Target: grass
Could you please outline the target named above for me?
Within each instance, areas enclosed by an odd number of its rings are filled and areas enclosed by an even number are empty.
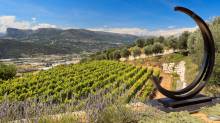
[[[202,108],[201,112],[205,113],[207,115],[216,115],[220,116],[220,104],[216,104],[215,106],[210,107],[206,107]]]
[[[160,119],[155,122],[168,123],[204,123],[204,121],[202,121],[202,120],[192,116],[187,112],[185,111],[181,112],[174,112],[166,114],[165,117],[163,117]]]
[[[209,96],[220,96],[220,85],[208,84],[206,86],[202,91],[203,93]]]
[[[64,115],[62,114],[58,116],[51,116],[53,115],[49,116],[49,115],[44,116],[31,119],[28,119],[18,120],[14,122],[23,123],[24,121],[24,123],[28,122],[26,123],[37,123],[35,122],[40,123],[80,123],[85,122],[85,120],[77,116],[75,116],[70,114],[66,114]],[[5,122],[7,122],[6,120]]]
[[[79,123],[83,122],[83,119],[70,114],[65,114],[67,115],[62,115],[59,117],[55,117],[55,118],[50,116],[42,117],[40,118],[38,122],[41,123]],[[31,121],[31,122],[35,123],[32,121]]]
[[[185,78],[186,83],[191,83],[195,78],[195,77],[199,71],[198,68],[199,70],[199,65],[198,65],[194,63],[193,62],[190,56],[187,57],[183,60],[187,63],[185,65],[186,69]]]
[[[177,86],[178,83],[177,82],[179,79],[179,75],[175,73],[172,73],[172,79],[171,86],[171,90],[175,91],[176,90],[178,85]]]

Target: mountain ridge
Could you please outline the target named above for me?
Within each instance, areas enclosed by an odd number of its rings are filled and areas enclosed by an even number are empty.
[[[28,57],[34,54],[46,54],[44,55],[53,54],[72,54],[76,53],[79,54],[84,51],[89,52],[94,52],[104,50],[110,48],[119,47],[128,44],[133,43],[138,37],[133,35],[113,33],[97,31],[93,31],[84,29],[65,29],[65,30],[57,28],[40,28],[36,30],[24,29],[8,28],[5,35],[0,37],[0,58],[9,58],[9,56],[13,58],[22,57]],[[3,50],[5,46],[8,50]],[[35,50],[39,48],[41,50]],[[13,55],[14,52],[17,55]],[[48,52],[48,48],[49,50],[51,52]],[[18,49],[22,47],[22,49]],[[25,52],[23,49],[27,49],[25,50]],[[34,51],[31,49],[35,49]]]

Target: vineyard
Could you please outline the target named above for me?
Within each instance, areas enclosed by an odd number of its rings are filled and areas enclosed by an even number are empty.
[[[34,75],[32,74],[28,74],[21,78],[16,78],[11,80],[0,82],[0,99],[1,101],[6,99],[12,101],[21,101],[29,99],[36,99],[44,102],[61,103],[67,103],[73,101],[83,101],[87,100],[89,95],[95,95],[101,93],[104,97],[118,99],[123,97],[124,101],[128,102],[134,98],[138,98],[144,100],[148,98],[150,93],[153,89],[153,85],[149,78],[153,74],[158,77],[160,73],[159,69],[154,68],[138,67],[131,65],[115,61],[93,61],[91,62],[65,66],[58,66],[54,68],[47,71],[42,71]]]

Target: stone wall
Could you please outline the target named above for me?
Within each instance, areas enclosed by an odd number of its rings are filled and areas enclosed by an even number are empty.
[[[127,61],[125,60],[132,61],[138,59],[143,59],[147,57],[158,56],[164,55],[171,54],[175,52],[173,49],[168,49],[170,50],[164,50],[164,52],[162,53],[154,54],[150,55],[146,55],[143,53],[139,56],[133,57],[135,56],[131,55],[127,58],[123,58],[125,57],[118,59],[121,61]]]
[[[179,82],[181,82],[182,87],[179,88],[183,88],[186,87],[185,76],[185,61],[179,61],[181,62],[174,64],[176,63],[164,63],[162,64],[162,68],[165,73],[176,73],[178,74],[180,78]]]

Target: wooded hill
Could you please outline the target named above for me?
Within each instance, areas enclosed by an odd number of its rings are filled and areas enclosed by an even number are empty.
[[[53,28],[43,28],[35,30],[24,30],[12,28],[8,28],[5,35],[1,36],[0,41],[0,58],[8,58],[23,57],[27,57],[31,56],[35,54],[46,54],[44,55],[53,54],[71,54],[76,53],[78,54],[82,52],[95,52],[114,47],[118,47],[133,42],[137,37],[137,36],[122,34],[111,33],[96,31],[91,31],[83,29],[71,29],[65,30]]]

